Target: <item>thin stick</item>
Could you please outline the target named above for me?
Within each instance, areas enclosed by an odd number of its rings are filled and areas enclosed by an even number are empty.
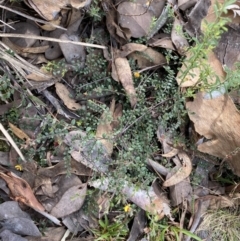
[[[90,47],[98,48],[103,49],[107,49],[107,47],[105,46],[93,44],[81,42],[79,42],[68,40],[64,40],[53,38],[40,36],[32,35],[18,34],[4,33],[0,33],[0,37],[9,37],[22,38],[44,40],[53,42],[68,43]]]
[[[26,163],[26,160],[21,151],[16,144],[12,138],[8,133],[6,129],[5,129],[1,123],[0,124],[0,129],[6,138],[10,143],[16,151],[24,163],[25,161]]]
[[[5,6],[1,5],[0,4],[0,8],[5,9],[5,10],[13,12],[24,17],[32,20],[37,22],[45,24],[50,25],[57,28],[65,30],[67,30],[67,29],[60,26],[47,21],[46,21],[36,18],[30,16],[16,10],[14,10]]]

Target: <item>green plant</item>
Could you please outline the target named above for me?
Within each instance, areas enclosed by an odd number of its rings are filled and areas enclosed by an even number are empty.
[[[115,219],[113,223],[110,223],[108,218],[105,214],[104,219],[99,219],[99,229],[93,229],[91,230],[93,233],[96,239],[94,240],[99,241],[103,241],[122,240],[126,240],[126,237],[129,231],[127,227],[126,223],[122,222],[121,220]]]
[[[214,13],[216,17],[215,21],[211,22],[204,21],[204,34],[199,38],[190,38],[194,41],[194,45],[188,49],[188,60],[184,64],[186,68],[181,74],[180,78],[182,79],[182,82],[186,81],[186,75],[194,75],[190,73],[193,69],[198,68],[200,73],[200,77],[198,82],[194,87],[188,88],[186,95],[188,96],[192,96],[194,92],[193,89],[196,90],[202,89],[206,90],[210,92],[218,88],[221,84],[221,80],[219,76],[214,72],[209,64],[207,56],[216,46],[221,36],[221,34],[227,30],[226,25],[230,20],[229,18],[223,17],[223,14],[226,14],[229,6],[235,2],[235,0],[229,0],[221,4],[216,1],[214,8]],[[231,86],[237,83],[232,83],[231,79],[229,78],[226,85]],[[211,79],[211,83],[209,83],[209,79]]]
[[[101,21],[103,17],[105,14],[103,10],[101,9],[103,8],[100,8],[99,4],[101,4],[101,1],[97,0],[93,0],[90,7],[88,11],[88,15],[89,14],[92,19],[93,17],[93,21]]]
[[[48,61],[48,62],[44,67],[45,70],[49,72],[55,76],[59,76],[62,77],[66,74],[67,70],[66,63],[64,60],[59,60],[61,61]]]
[[[12,85],[9,78],[8,78],[6,74],[5,74],[1,76],[0,77],[0,100],[4,102],[10,101],[9,100],[11,96],[14,92],[14,88],[13,90]]]
[[[180,241],[181,234],[183,234],[193,239],[194,240],[201,241],[203,240],[196,235],[192,233],[185,229],[182,229],[178,227],[171,224],[168,224],[166,220],[165,219],[158,221],[154,217],[150,216],[149,215],[150,220],[148,234],[150,241],[157,241],[155,240],[162,241],[169,240]]]

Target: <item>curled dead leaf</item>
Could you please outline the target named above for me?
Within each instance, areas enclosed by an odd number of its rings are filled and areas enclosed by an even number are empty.
[[[136,93],[133,82],[131,69],[127,59],[125,58],[116,58],[115,61],[116,70],[118,77],[124,88],[128,96],[132,107],[134,107],[135,106],[137,102],[137,98]]]
[[[19,177],[13,173],[8,171],[1,167],[0,177],[5,180],[11,192],[11,195],[14,200],[19,201],[36,210],[42,211],[46,210],[44,208],[38,201],[34,195],[32,190],[29,184],[23,179]]]
[[[161,155],[164,157],[169,158],[173,157],[179,153],[179,150],[175,148],[174,148],[169,152]]]
[[[240,134],[239,130],[240,122],[240,114],[230,97],[226,95],[223,95],[213,99],[208,99],[204,98],[204,93],[198,93],[194,101],[192,102],[187,102],[186,106],[189,112],[189,117],[194,123],[195,128],[197,132],[209,140],[199,145],[198,146],[198,150],[205,153],[225,159],[230,165],[230,166],[235,173],[240,176],[240,167],[239,163],[240,153],[239,149],[240,145]]]
[[[190,159],[186,153],[182,152],[180,153],[178,153],[179,158],[182,159],[182,167],[172,176],[163,183],[164,188],[165,187],[169,187],[177,184],[182,181],[189,176],[192,170],[192,164]]]
[[[55,86],[57,95],[62,99],[64,103],[69,109],[73,110],[77,110],[81,108],[81,105],[77,103],[76,103],[74,99],[70,98],[70,93],[66,87],[62,84],[60,83],[56,83]]]
[[[129,55],[129,57],[134,58],[132,59],[137,60],[138,67],[142,69],[143,68],[149,67],[151,66],[164,64],[167,62],[165,57],[160,53],[152,48],[148,47],[147,49],[141,52],[136,52]]]
[[[133,43],[129,43],[127,44],[126,44],[123,46],[122,47],[121,57],[125,57],[132,53],[133,52],[139,51],[140,52],[145,51],[147,48],[147,46],[142,44]]]
[[[12,131],[17,137],[21,139],[21,140],[28,141],[30,140],[30,137],[23,131],[16,126],[9,122],[9,125]]]

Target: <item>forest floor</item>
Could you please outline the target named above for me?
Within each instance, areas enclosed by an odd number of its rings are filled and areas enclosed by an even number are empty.
[[[240,163],[240,91],[239,38],[240,6],[238,1],[229,0],[216,2],[208,0],[191,1],[159,0],[114,1],[110,0],[55,1],[51,0],[2,0],[0,4],[1,17],[0,50],[0,234],[1,240],[48,240],[55,241],[74,240],[137,241],[192,240],[225,241],[240,240],[239,189]]]

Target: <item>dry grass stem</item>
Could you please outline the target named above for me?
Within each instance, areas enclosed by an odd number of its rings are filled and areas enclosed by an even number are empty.
[[[80,45],[88,47],[98,48],[103,49],[107,49],[107,47],[105,46],[93,44],[80,42],[72,41],[68,40],[64,40],[53,38],[40,36],[32,35],[18,34],[4,33],[0,33],[0,37],[8,37],[23,38],[43,40],[54,42],[69,43],[77,45]]]

